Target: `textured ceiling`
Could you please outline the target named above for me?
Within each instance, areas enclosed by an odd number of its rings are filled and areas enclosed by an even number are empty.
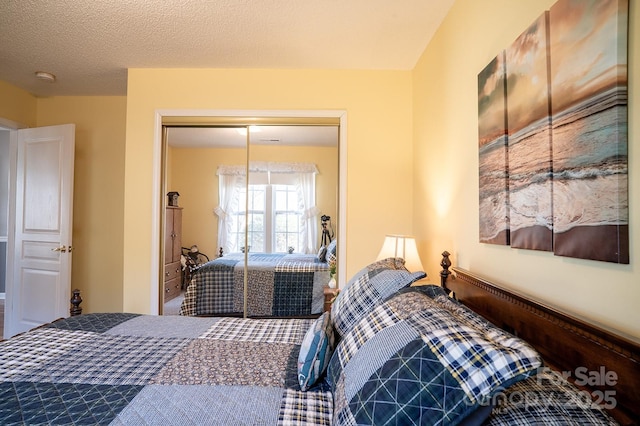
[[[127,68],[253,68],[298,69],[368,69],[411,70],[455,0],[45,0],[0,0],[0,79],[38,96],[71,95],[126,95]],[[58,77],[54,84],[37,80],[33,74],[37,71],[49,71]]]

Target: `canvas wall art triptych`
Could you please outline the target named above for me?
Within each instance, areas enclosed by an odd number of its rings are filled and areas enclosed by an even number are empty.
[[[478,75],[479,159],[479,191],[480,241],[484,243],[510,245],[515,248],[549,251],[557,255],[625,264],[629,263],[628,211],[627,110],[627,56],[628,0],[560,0],[531,24],[513,43],[497,55]]]

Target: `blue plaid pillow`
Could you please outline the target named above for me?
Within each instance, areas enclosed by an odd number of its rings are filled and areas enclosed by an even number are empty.
[[[378,262],[364,269],[351,279],[337,297],[332,306],[331,314],[334,326],[339,336],[345,336],[358,321],[386,299],[401,289],[407,287],[412,283],[427,276],[424,272],[411,273],[405,269],[387,269],[390,262],[396,259],[389,259],[386,263]]]
[[[337,240],[335,239],[331,241],[327,247],[326,254],[326,262],[333,262],[337,261]]]
[[[408,271],[405,267],[405,262],[403,258],[392,258],[387,258],[376,261],[366,266],[352,276],[352,278],[348,281],[343,290],[350,286],[364,275],[369,274],[367,275],[373,276],[380,272],[384,270],[401,270]]]
[[[334,335],[329,312],[325,312],[316,320],[308,330],[303,340],[298,358],[298,378],[301,390],[306,391],[324,374],[333,350],[334,344]]]
[[[483,407],[494,395],[512,384],[534,374],[542,362],[536,351],[523,341],[487,323],[471,321],[420,292],[408,289],[382,303],[363,317],[340,341],[329,364],[327,376],[334,396],[334,423],[338,425],[349,424],[413,424],[422,425],[457,424]],[[489,409],[482,412],[488,416]]]

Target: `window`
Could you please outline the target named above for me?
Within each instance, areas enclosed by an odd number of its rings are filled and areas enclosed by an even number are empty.
[[[298,194],[293,185],[273,185],[272,190],[273,208],[272,208],[274,228],[274,236],[273,247],[275,252],[286,252],[289,247],[293,247],[295,251],[300,251],[301,245],[301,241],[300,234],[301,228],[300,224],[302,216],[301,205],[298,198]]]
[[[223,247],[224,253],[239,252],[245,245],[245,232],[250,252],[285,253],[291,246],[296,253],[315,253],[318,242],[318,209],[315,204],[315,176],[317,172],[315,165],[303,163],[250,163],[250,176],[248,189],[246,183],[246,169],[241,166],[218,166],[220,204],[214,210],[219,219],[218,232],[218,246]],[[247,200],[247,211],[245,211],[245,200]]]
[[[239,206],[244,206],[244,200],[247,199],[248,203],[248,216],[244,208],[238,207],[232,216],[232,225],[231,240],[233,243],[232,247],[236,247],[241,251],[245,246],[245,236],[244,231],[247,230],[247,242],[250,251],[259,252],[265,252],[265,227],[266,205],[266,187],[263,185],[249,185],[249,197],[246,199],[246,192],[245,188],[239,188]],[[248,226],[245,222],[248,217]]]
[[[251,252],[282,253],[287,252],[289,247],[293,247],[295,251],[301,251],[301,225],[302,213],[298,195],[294,185],[249,185],[247,236],[248,245]],[[245,212],[242,208],[235,215],[233,237],[237,247],[244,247]],[[245,200],[246,192],[243,187],[240,191],[240,200]]]
[[[266,186],[249,185],[249,187],[247,227],[248,238],[248,242],[250,249],[256,252],[269,252],[267,242],[267,233],[266,221],[268,212],[266,208]]]

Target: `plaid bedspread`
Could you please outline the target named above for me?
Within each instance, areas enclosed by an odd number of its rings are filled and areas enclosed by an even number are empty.
[[[322,313],[324,302],[323,288],[329,280],[328,264],[319,261],[316,255],[290,254],[272,254],[250,253],[248,260],[247,316],[256,317],[292,317]],[[191,316],[204,316],[230,314],[242,314],[244,310],[244,254],[232,254],[207,262],[195,273],[191,282],[188,286],[180,310],[180,315]]]
[[[332,398],[325,383],[307,392],[300,391],[297,379],[296,362],[301,342],[313,319],[280,319],[260,320],[233,318],[202,318],[124,314],[88,314],[61,320],[0,343],[0,424],[162,424],[269,424],[331,424]]]

